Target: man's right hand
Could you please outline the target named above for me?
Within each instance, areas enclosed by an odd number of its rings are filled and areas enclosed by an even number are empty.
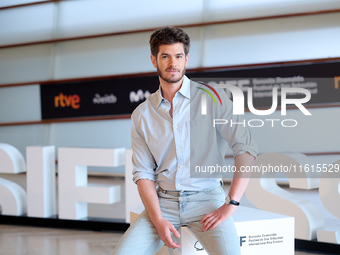
[[[154,225],[160,238],[164,242],[167,247],[172,248],[180,248],[182,244],[174,242],[171,237],[171,232],[173,233],[175,237],[180,238],[180,234],[179,233],[171,223],[163,218],[160,219],[154,222]]]

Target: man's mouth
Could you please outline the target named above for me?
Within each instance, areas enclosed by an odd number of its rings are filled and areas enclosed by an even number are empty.
[[[175,73],[179,71],[176,69],[167,69],[166,71],[171,73]]]

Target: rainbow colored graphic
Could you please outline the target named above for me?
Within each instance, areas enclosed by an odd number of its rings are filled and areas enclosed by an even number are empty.
[[[221,105],[222,107],[222,102],[220,97],[215,89],[211,86],[205,83],[199,82],[200,84],[205,86],[210,89],[210,90],[214,92],[214,93],[217,97],[218,98]],[[206,93],[210,95],[210,96],[213,100],[215,104],[216,105],[217,105],[216,101],[212,93],[210,92],[206,89],[199,87],[197,87],[197,88],[202,90],[206,92]]]

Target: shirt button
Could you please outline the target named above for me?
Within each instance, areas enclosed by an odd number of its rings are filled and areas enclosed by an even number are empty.
[[[181,184],[177,184],[177,187],[181,186],[179,185]]]
[[[181,150],[181,146],[180,148],[179,146],[177,150]]]
[[[179,168],[182,168],[184,166],[180,165]]]
[[[175,128],[176,129],[179,127],[176,125]]]

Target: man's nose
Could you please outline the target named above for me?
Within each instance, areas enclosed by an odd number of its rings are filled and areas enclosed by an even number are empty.
[[[176,61],[174,60],[176,59],[171,58],[170,61],[170,67],[176,67],[177,65]]]

